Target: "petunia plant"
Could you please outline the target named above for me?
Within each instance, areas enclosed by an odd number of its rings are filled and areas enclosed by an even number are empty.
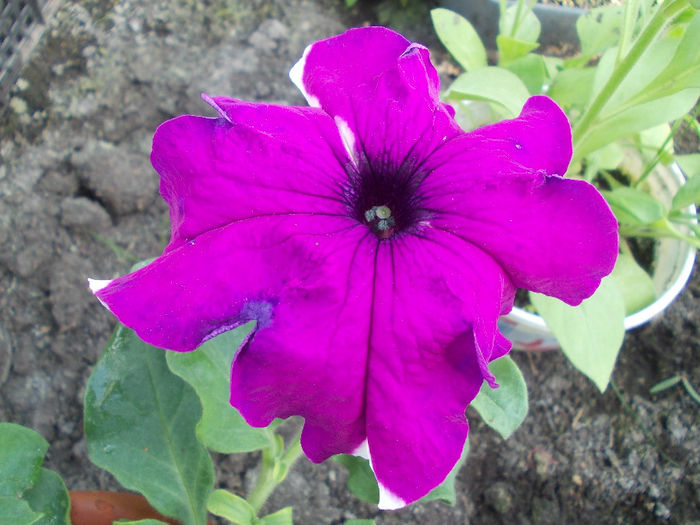
[[[613,268],[618,252],[618,224],[603,196],[588,181],[565,178],[572,154],[571,128],[564,112],[547,96],[525,99],[514,117],[466,133],[456,122],[454,108],[440,100],[440,83],[427,49],[384,27],[358,28],[309,46],[290,74],[309,106],[277,106],[203,94],[215,116],[182,116],[163,123],[155,133],[151,161],[160,178],[160,193],[169,206],[173,235],[161,255],[125,276],[89,283],[97,298],[122,322],[93,372],[85,394],[85,428],[91,460],[112,472],[125,487],[142,492],[159,511],[188,523],[204,523],[208,511],[237,523],[291,523],[291,508],[259,517],[264,501],[301,453],[316,464],[332,458],[348,467],[350,490],[384,509],[397,509],[422,499],[454,500],[454,478],[468,450],[466,408],[472,402],[485,421],[507,437],[524,418],[528,403],[522,377],[508,354],[511,344],[498,329],[499,317],[512,309],[516,288],[528,289],[576,305],[592,295]],[[214,488],[213,466],[207,450],[229,453],[263,450],[257,484],[246,498]],[[301,432],[285,441],[277,430],[292,415],[304,419]]]
[[[697,102],[700,95],[700,50],[697,39],[700,29],[699,4],[685,0],[630,0],[623,4],[596,8],[578,18],[576,29],[580,42],[580,52],[567,59],[538,53],[540,23],[527,2],[521,0],[511,6],[501,3],[497,65],[488,65],[485,47],[469,21],[444,8],[431,11],[437,35],[465,71],[457,77],[443,95],[457,109],[457,120],[467,129],[512,116],[531,94],[547,94],[565,110],[573,126],[573,156],[566,177],[592,182],[599,188],[614,211],[620,226],[620,254],[614,271],[592,297],[576,308],[532,290],[529,295],[530,306],[545,319],[571,363],[592,379],[602,392],[607,387],[624,335],[625,326],[639,324],[631,316],[656,300],[658,290],[648,272],[655,267],[644,256],[645,239],[674,238],[698,248],[700,241],[695,205],[700,199],[700,154],[674,155],[673,139],[684,122],[700,137],[697,116]],[[678,188],[667,189],[666,183],[650,181],[650,176],[659,165],[670,165],[675,161],[683,169],[687,180]]]

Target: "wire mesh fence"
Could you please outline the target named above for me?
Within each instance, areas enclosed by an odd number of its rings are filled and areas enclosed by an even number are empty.
[[[44,21],[42,10],[48,0],[0,0],[0,114],[6,109],[11,88],[16,81],[22,66],[32,47],[32,35],[43,25]]]

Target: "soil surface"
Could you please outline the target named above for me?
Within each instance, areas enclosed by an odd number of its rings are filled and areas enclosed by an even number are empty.
[[[61,473],[70,489],[119,488],[114,478],[89,463],[82,428],[82,397],[87,378],[116,322],[87,291],[86,277],[108,278],[124,273],[134,261],[158,255],[168,235],[167,209],[157,194],[158,180],[148,161],[152,134],[159,123],[181,113],[212,114],[199,93],[222,94],[255,101],[304,104],[286,74],[309,42],[344,31],[346,27],[372,21],[375,11],[347,11],[339,0],[203,0],[199,2],[140,0],[66,0],[50,21],[38,48],[24,69],[0,127],[0,419],[33,427],[51,443],[47,466]],[[684,373],[697,387],[700,383],[699,278],[697,271],[685,291],[662,316],[627,336],[614,377],[617,393],[610,389],[602,396],[590,381],[574,371],[559,352],[513,355],[527,377],[531,411],[523,426],[506,442],[484,425],[470,409],[471,453],[458,479],[458,502],[453,508],[437,501],[394,512],[382,512],[355,499],[345,487],[345,468],[332,462],[318,466],[301,459],[267,505],[270,510],[293,504],[297,524],[339,524],[351,518],[376,518],[379,524],[427,524],[700,523],[700,442],[699,407],[679,385],[657,396],[649,393],[650,386],[675,374]],[[255,456],[217,457],[218,485],[245,492],[254,479]],[[427,17],[409,28],[409,36],[426,42],[441,56]]]

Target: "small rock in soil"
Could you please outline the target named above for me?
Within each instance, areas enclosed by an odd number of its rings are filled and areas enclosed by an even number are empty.
[[[62,225],[69,228],[82,229],[94,231],[103,231],[111,226],[112,222],[106,210],[97,202],[85,197],[65,198],[61,203],[60,210],[60,220]]]
[[[87,284],[88,270],[84,261],[73,254],[66,254],[51,267],[49,287],[50,291],[49,299],[53,316],[60,329],[65,330],[76,327],[81,323],[84,314],[89,304],[89,293]]]
[[[104,203],[106,207],[118,215],[124,215],[145,210],[153,201],[157,194],[157,175],[150,165],[147,158],[142,155],[133,153],[124,148],[100,141],[92,141],[80,152],[72,156],[71,161],[79,169],[82,180],[88,190]]]

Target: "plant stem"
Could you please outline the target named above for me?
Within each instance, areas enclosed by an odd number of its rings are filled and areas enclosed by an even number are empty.
[[[660,160],[668,144],[675,136],[684,120],[683,118],[679,118],[674,123],[668,135],[662,144],[658,149],[653,159],[648,164],[640,177],[633,185],[633,187],[638,187],[640,183],[646,179],[656,166]],[[700,104],[698,104],[695,109],[691,118],[695,119],[700,111]]]
[[[625,57],[613,71],[610,77],[593,101],[575,125],[573,132],[573,156],[572,163],[579,161],[581,157],[581,144],[586,137],[591,126],[622,82],[637,63],[639,59],[660,32],[671,19],[686,7],[688,0],[671,0],[660,5],[657,11],[643,30]]]
[[[275,439],[276,435],[273,434],[271,446],[263,449],[259,475],[255,486],[247,499],[257,514],[260,510],[265,502],[275,489],[277,485],[283,481],[289,469],[302,453],[300,442],[301,432],[299,432],[292,441],[284,452],[281,452],[276,444]]]

